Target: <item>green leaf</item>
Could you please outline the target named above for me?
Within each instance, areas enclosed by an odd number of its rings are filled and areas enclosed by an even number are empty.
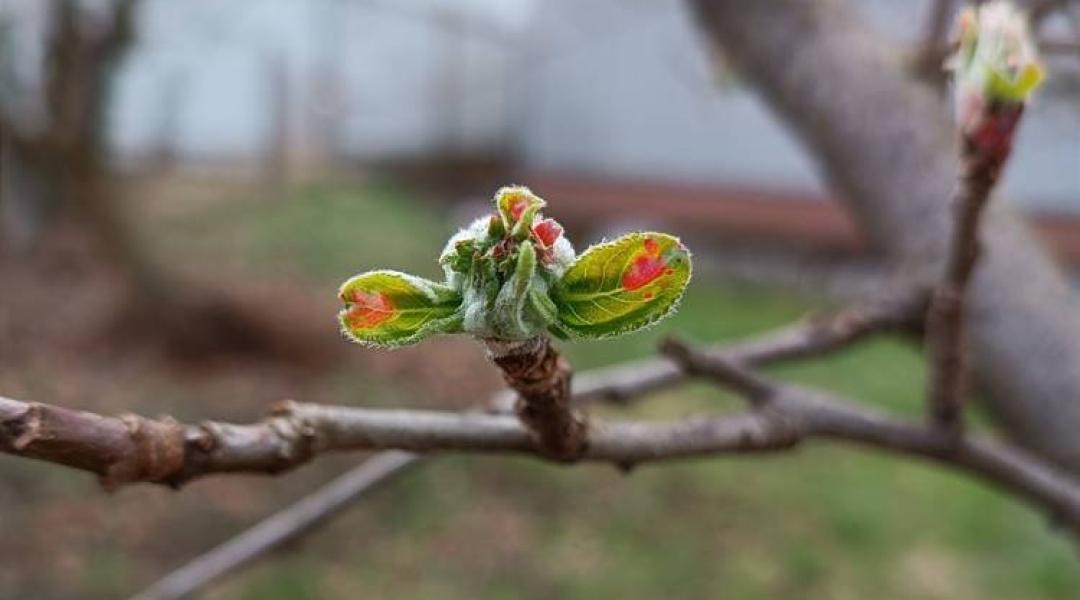
[[[527,337],[533,333],[524,319],[525,315],[525,306],[536,269],[537,262],[535,251],[530,243],[521,244],[513,273],[502,287],[495,301],[494,314],[495,325],[499,334],[508,338]]]
[[[591,247],[578,258],[552,290],[552,298],[558,310],[558,330],[575,337],[602,338],[628,333],[651,325],[666,316],[676,307],[691,277],[690,253],[676,237],[661,233],[647,232],[629,234],[612,241]]]
[[[338,296],[346,306],[338,315],[342,331],[355,342],[378,347],[392,347],[414,343],[435,334],[461,331],[461,317],[458,309],[462,300],[459,294],[447,286],[400,272],[381,270],[353,276],[342,285]]]
[[[1044,76],[1042,68],[1037,64],[1027,64],[1016,77],[1011,79],[996,70],[990,70],[988,85],[988,94],[994,100],[1010,102],[1024,102],[1030,94],[1042,81]]]
[[[531,192],[528,188],[521,186],[509,186],[501,188],[496,194],[495,204],[503,224],[504,230],[514,232],[516,224],[527,232],[531,227],[534,217],[547,203]]]

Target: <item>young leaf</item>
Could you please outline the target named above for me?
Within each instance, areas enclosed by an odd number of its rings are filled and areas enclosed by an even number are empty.
[[[521,245],[513,273],[499,292],[495,304],[495,325],[500,335],[509,338],[527,337],[531,332],[528,324],[524,322],[524,309],[529,293],[537,263],[535,251],[531,244],[526,243]]]
[[[461,317],[458,311],[462,297],[450,287],[400,272],[381,270],[353,276],[342,285],[339,296],[346,306],[338,315],[342,331],[352,340],[362,344],[381,347],[390,347],[411,344],[433,334],[461,332]]]
[[[691,277],[690,254],[677,238],[663,233],[631,233],[613,241],[591,247],[576,260],[553,289],[552,298],[558,310],[558,330],[575,337],[602,338],[628,333],[650,325],[670,313],[679,301]]]
[[[539,210],[545,206],[546,202],[531,192],[528,188],[521,186],[508,186],[500,189],[496,194],[495,202],[498,213],[501,218],[505,231],[513,231],[518,223],[524,223],[522,227],[527,232],[531,228],[533,219]]]

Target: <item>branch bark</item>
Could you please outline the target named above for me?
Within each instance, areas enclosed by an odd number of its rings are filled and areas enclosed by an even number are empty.
[[[732,0],[695,0],[692,4],[704,30],[800,139],[864,230],[904,273],[928,286],[941,278],[951,226],[947,201],[955,182],[953,135],[940,101],[932,92],[906,78],[900,52],[889,47],[858,18],[852,6],[839,0],[747,2]],[[985,254],[971,282],[968,328],[971,342],[971,367],[1000,426],[1020,443],[1076,473],[1080,473],[1080,378],[1080,307],[1065,278],[1013,212],[996,200],[984,218]]]
[[[395,424],[395,411],[323,406],[285,402],[260,424],[236,425],[208,421],[198,425],[183,425],[168,417],[150,419],[135,415],[112,417],[39,403],[29,403],[0,397],[0,451],[30,458],[36,458],[96,473],[108,488],[137,481],[179,485],[191,479],[213,473],[242,472],[279,473],[304,462],[320,451],[346,449],[378,449],[392,439],[398,449],[425,450],[425,438],[405,439],[407,432],[383,430]],[[713,348],[714,354],[744,364],[760,365],[834,350],[869,333],[909,325],[915,321],[926,296],[913,291],[892,298],[869,301],[828,318],[819,318],[773,332],[743,344]],[[568,400],[587,401],[602,398],[621,401],[679,383],[687,376],[669,361],[649,360],[587,373]],[[530,429],[479,419],[487,449],[520,452],[546,449]],[[452,449],[455,430],[453,423],[438,421],[440,436],[432,448]],[[583,454],[584,458],[619,460],[633,457],[606,454],[602,451]],[[462,415],[458,427],[484,415]],[[505,400],[500,400],[495,409],[505,412]],[[366,431],[372,438],[355,437]],[[358,429],[349,424],[358,419]]]
[[[46,405],[0,398],[0,448],[11,454],[42,458],[98,473],[109,486],[138,481],[180,485],[195,478],[215,473],[279,473],[304,463],[318,454],[330,451],[392,449],[418,452],[465,451],[547,455],[537,439],[515,416],[474,412],[456,413],[437,411],[374,409],[285,402],[271,416],[255,424],[204,423],[200,425],[180,425],[170,419],[152,420],[133,416],[108,417]],[[594,425],[579,460],[611,462],[622,465],[730,451],[762,449],[781,443],[770,420],[754,413],[732,417],[687,419],[665,423],[612,422]]]
[[[814,438],[841,440],[926,459],[952,469],[973,475],[1044,510],[1053,523],[1061,525],[1076,539],[1080,541],[1080,482],[1022,451],[992,440],[968,437],[958,438],[947,431],[897,421],[872,410],[857,406],[830,394],[797,386],[773,385],[726,358],[697,351],[682,343],[670,341],[665,345],[667,354],[680,362],[688,372],[703,376],[743,394],[769,394],[762,410],[771,411],[786,421],[798,440]]]
[[[382,451],[296,503],[170,573],[136,596],[133,600],[176,600],[203,588],[211,582],[306,534],[399,473],[430,457],[396,451]],[[927,294],[918,290],[904,290],[864,301],[834,314],[815,317],[735,345],[714,347],[709,351],[741,364],[764,365],[784,360],[794,360],[838,350],[876,332],[903,330],[918,326],[925,311]],[[571,399],[577,406],[597,401],[625,404],[684,380],[687,373],[669,360],[648,359],[578,373],[573,382]],[[506,390],[495,395],[491,403],[494,410],[504,412],[512,410],[516,397],[514,391]]]
[[[176,485],[210,473],[240,472],[277,473],[309,460],[318,453],[343,450],[394,449],[420,452],[453,451],[545,455],[528,429],[514,416],[413,410],[392,410],[286,403],[260,424],[245,425],[210,423],[184,427],[168,420],[113,418],[0,398],[0,447],[8,452],[33,456],[54,452],[53,460],[99,473],[112,485],[137,478]],[[820,438],[852,441],[895,452],[923,457],[977,476],[1044,509],[1080,540],[1080,485],[1018,451],[990,441],[958,440],[949,434],[891,420],[873,411],[854,407],[824,394],[793,387],[775,387],[769,402],[758,409],[739,414],[689,418],[667,422],[595,422],[579,460],[609,462],[624,468],[648,462],[731,453],[773,451],[788,448],[805,439]],[[726,359],[685,351],[681,357],[693,373],[715,374],[725,385],[741,367]],[[71,444],[58,444],[65,433],[97,442],[77,453]],[[118,462],[114,456],[125,449],[131,453]],[[747,380],[762,381],[746,373]]]
[[[73,466],[98,472],[114,484],[136,477],[177,485],[198,476],[222,472],[278,472],[304,462],[322,451],[390,448],[414,451],[460,451],[544,455],[530,431],[511,415],[373,409],[288,403],[263,422],[249,426],[214,423],[183,427],[171,422],[113,418],[4,399],[0,402],[1,448],[11,453],[41,456],[50,451],[66,451],[53,457]],[[580,460],[609,462],[626,467],[648,462],[729,453],[773,451],[790,447],[803,440],[817,437],[852,441],[892,451],[923,457],[977,476],[1044,509],[1080,539],[1080,486],[1018,451],[990,441],[959,439],[942,432],[894,421],[869,410],[849,406],[830,396],[794,387],[775,387],[768,403],[755,410],[733,415],[688,418],[669,422],[611,422],[594,424]],[[679,357],[695,373],[713,374],[726,385],[741,367],[731,361],[686,350]],[[75,454],[71,445],[56,445],[64,432],[100,442]],[[123,447],[133,453],[118,463],[113,454]],[[757,376],[743,374],[758,387],[765,385]]]
[[[1022,113],[1023,107],[991,106],[983,109],[982,121],[993,121],[992,129],[1005,142],[981,145],[976,139],[978,133],[962,132],[961,160],[957,190],[953,198],[954,224],[946,259],[943,279],[934,291],[927,319],[927,343],[930,371],[928,395],[928,409],[930,421],[956,435],[962,431],[962,406],[966,396],[968,371],[966,358],[965,305],[968,300],[968,287],[981,253],[980,226],[983,213],[1009,154],[1014,129]]]
[[[325,485],[316,492],[304,498],[183,566],[134,596],[130,600],[173,600],[187,596],[214,580],[249,563],[259,557],[317,528],[351,506],[358,496],[404,473],[411,467],[420,463],[422,457],[412,453],[397,451],[383,451]]]
[[[587,439],[587,426],[584,417],[573,410],[570,396],[572,371],[569,364],[554,347],[546,336],[518,342],[486,340],[489,357],[500,369],[508,386],[517,392],[519,397],[515,405],[515,413],[532,433],[542,451],[552,459],[573,460],[584,453]]]

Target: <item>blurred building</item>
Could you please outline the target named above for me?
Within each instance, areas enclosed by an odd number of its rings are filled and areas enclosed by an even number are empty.
[[[528,0],[456,2],[365,0],[202,2],[180,4],[151,0],[143,17],[140,46],[127,68],[113,115],[115,139],[126,156],[148,155],[168,144],[182,160],[205,163],[256,158],[272,144],[286,144],[295,161],[310,162],[341,159],[353,162],[450,156],[511,158],[532,171],[702,184],[719,183],[823,194],[810,158],[734,75],[714,66],[682,2],[609,0],[532,2]],[[1043,96],[1027,120],[1004,186],[1016,202],[1033,207],[1080,211],[1080,111],[1076,97]],[[891,39],[910,42],[916,38],[930,2],[862,1],[860,7]]]
[[[718,67],[680,0],[456,0],[235,0],[231,2],[145,0],[137,46],[124,68],[110,115],[112,139],[124,164],[136,166],[165,161],[184,167],[233,172],[245,166],[274,173],[398,164],[446,165],[454,175],[479,164],[562,184],[567,194],[589,193],[582,183],[617,182],[623,191],[656,195],[723,196],[708,190],[727,189],[733,230],[762,229],[795,202],[819,200],[826,195],[811,159],[734,73]],[[1080,219],[1080,102],[1077,95],[1050,91],[1033,104],[1003,186],[1013,201],[1033,211]],[[926,20],[931,1],[861,0],[853,3],[903,52],[910,51]],[[795,219],[818,218],[820,231],[842,231],[838,214],[824,217],[788,211]],[[1068,73],[1050,72],[1061,90],[1080,81],[1079,58]],[[1073,245],[1080,262],[1080,224],[1053,234]],[[36,0],[10,0],[5,10],[40,14]]]

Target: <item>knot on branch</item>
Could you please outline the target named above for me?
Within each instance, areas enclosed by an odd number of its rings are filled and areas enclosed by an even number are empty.
[[[307,420],[299,404],[291,400],[285,400],[274,406],[271,411],[271,417],[268,423],[270,429],[279,439],[281,443],[277,452],[281,462],[281,470],[285,470],[308,461],[317,453],[317,429],[314,424]]]
[[[131,450],[118,456],[116,460],[110,464],[100,478],[101,485],[108,490],[112,490],[126,483],[141,481],[159,482],[167,480],[183,468],[185,457],[185,441],[184,428],[173,418],[167,417],[157,420],[149,419],[133,414],[128,414],[118,417],[126,429],[131,446]]]
[[[14,417],[6,420],[2,423],[6,431],[6,435],[10,440],[11,447],[17,451],[23,451],[33,442],[42,437],[42,419],[43,405],[34,402]]]
[[[571,461],[581,458],[587,448],[587,424],[584,418],[571,409],[570,383],[573,370],[546,337],[518,342],[489,341],[487,345],[490,358],[501,369],[505,382],[520,395],[514,411],[529,430],[541,451],[551,459]]]

